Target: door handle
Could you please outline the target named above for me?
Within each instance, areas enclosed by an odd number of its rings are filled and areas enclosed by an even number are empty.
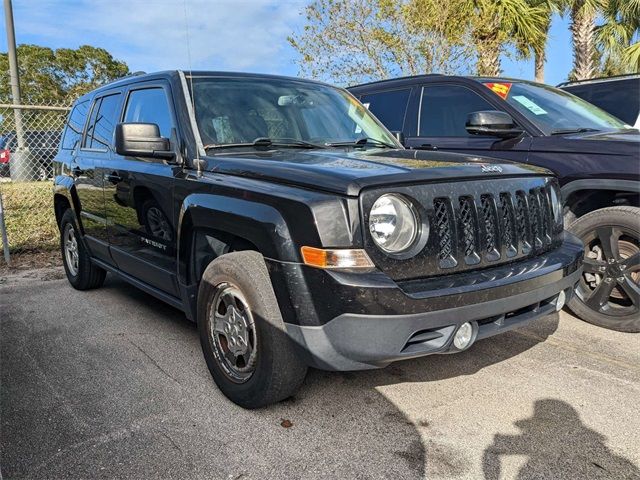
[[[112,172],[114,173],[104,175],[104,180],[110,182],[114,184],[116,184],[122,181],[122,179],[116,172]]]
[[[416,147],[417,149],[428,150],[438,150],[438,147],[432,144],[422,144],[418,147]]]

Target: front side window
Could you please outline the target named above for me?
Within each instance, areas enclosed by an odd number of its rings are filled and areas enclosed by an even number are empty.
[[[419,123],[419,136],[426,137],[466,137],[470,136],[465,127],[468,115],[473,112],[496,109],[478,94],[467,88],[459,85],[434,85],[423,87]]]
[[[73,149],[77,143],[81,138],[89,108],[89,101],[85,101],[75,105],[70,114],[64,134],[62,145],[61,149]]]
[[[403,131],[405,115],[411,90],[409,89],[403,89],[383,92],[379,92],[365,95],[361,98],[361,102],[391,131]]]
[[[259,138],[268,138],[272,140],[305,141],[320,145],[342,142],[354,142],[365,138],[396,145],[395,139],[357,100],[344,90],[324,85],[290,79],[252,78],[229,78],[197,77],[192,80],[196,122],[205,145],[220,145],[252,142]]]
[[[85,141],[85,145],[90,148],[104,150],[109,148],[112,143],[113,134],[119,111],[120,99],[120,93],[103,97],[97,101],[92,114],[91,123],[87,131],[87,137]]]
[[[581,131],[609,131],[630,127],[626,124],[597,107],[575,96],[561,90],[544,85],[520,82],[514,83],[504,83],[500,96],[548,135]]]
[[[162,137],[169,138],[171,135],[172,123],[170,110],[167,97],[163,88],[158,87],[139,90],[135,90],[130,93],[125,114],[124,122],[154,123],[158,125]]]

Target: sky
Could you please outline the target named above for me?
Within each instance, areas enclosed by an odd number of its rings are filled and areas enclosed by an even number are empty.
[[[242,71],[297,75],[296,52],[286,41],[287,36],[302,29],[305,19],[302,13],[307,0],[13,0],[16,43],[30,43],[53,48],[75,48],[84,44],[105,48],[117,59],[124,60],[132,71],[153,71],[176,68]],[[546,83],[554,85],[566,79],[572,64],[570,37],[567,18],[554,17],[547,50]],[[503,58],[502,62],[503,76],[533,79],[533,62]],[[0,40],[0,51],[7,51],[6,32],[2,21],[2,33]]]

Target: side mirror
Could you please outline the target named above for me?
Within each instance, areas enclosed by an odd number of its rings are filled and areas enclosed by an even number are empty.
[[[158,125],[149,123],[118,123],[115,128],[115,141],[116,153],[123,156],[144,157],[171,159],[175,157],[175,153],[171,149],[170,143],[169,139],[161,137]]]
[[[516,128],[513,119],[508,113],[500,111],[480,111],[473,112],[468,115],[465,127],[468,133],[474,135],[493,136],[505,139],[514,138],[522,134],[523,130]]]
[[[401,131],[391,131],[392,134],[396,139],[402,146],[405,146],[405,136],[403,132]]]

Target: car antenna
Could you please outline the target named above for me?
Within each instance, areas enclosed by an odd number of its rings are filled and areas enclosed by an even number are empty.
[[[185,22],[186,38],[187,58],[189,74],[190,95],[192,114],[195,115],[195,105],[193,85],[192,63],[191,59],[190,36],[188,16],[187,5],[187,0],[183,0],[183,5]],[[196,156],[195,163],[197,170],[197,176],[202,177],[202,165],[204,161],[200,159],[200,154],[198,146],[196,144]]]

